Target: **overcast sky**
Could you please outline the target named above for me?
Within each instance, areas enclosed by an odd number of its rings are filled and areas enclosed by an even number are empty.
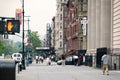
[[[52,17],[55,16],[56,12],[56,0],[23,0],[25,1],[24,5],[25,3],[25,16],[31,16],[30,19],[30,29],[33,31],[38,31],[40,36],[43,38],[46,32],[46,25],[47,23],[51,23]],[[22,4],[22,0],[0,0],[0,16],[9,17],[15,17],[15,12],[16,8],[21,8]],[[25,22],[25,29],[29,28],[27,26],[27,22]],[[11,37],[15,39],[15,35],[14,37]],[[25,18],[26,21],[28,18]],[[21,29],[22,31],[22,27],[21,25]]]

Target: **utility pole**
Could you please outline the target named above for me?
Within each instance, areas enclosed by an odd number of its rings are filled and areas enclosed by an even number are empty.
[[[22,35],[23,33],[22,40],[22,44],[23,42],[22,48],[23,46],[22,51],[22,56],[23,54],[22,63],[22,68],[25,69],[26,69],[25,64],[25,57],[24,44],[24,0],[22,0],[22,13],[23,17],[22,15],[23,19],[22,18],[23,26],[23,31]]]

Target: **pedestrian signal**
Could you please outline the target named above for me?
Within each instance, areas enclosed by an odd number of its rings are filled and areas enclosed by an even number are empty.
[[[20,21],[18,20],[7,20],[7,32],[10,33],[16,33],[14,32],[19,33],[20,31]]]
[[[5,21],[0,21],[0,34],[4,34],[5,30]]]

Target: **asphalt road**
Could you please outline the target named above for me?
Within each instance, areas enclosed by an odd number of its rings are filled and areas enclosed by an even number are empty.
[[[102,70],[100,69],[96,69],[91,67],[85,66],[72,66],[74,65],[70,66],[71,65],[61,66],[54,64],[56,63],[51,63],[53,64],[49,66],[47,65],[45,64],[47,63],[39,64],[31,63],[33,64],[29,65],[29,67],[26,67],[26,70],[22,70],[19,74],[15,75],[17,76],[16,79],[17,80],[120,80],[120,71],[109,71],[110,75],[104,75],[102,74]]]

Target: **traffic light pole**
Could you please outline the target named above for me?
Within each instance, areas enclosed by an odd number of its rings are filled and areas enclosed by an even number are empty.
[[[22,63],[22,68],[25,69],[26,69],[25,64],[25,57],[24,44],[24,0],[22,0],[22,13],[23,17],[22,15],[23,19],[22,18],[23,26],[23,31],[22,35],[23,33],[22,40],[22,56],[23,54]]]

